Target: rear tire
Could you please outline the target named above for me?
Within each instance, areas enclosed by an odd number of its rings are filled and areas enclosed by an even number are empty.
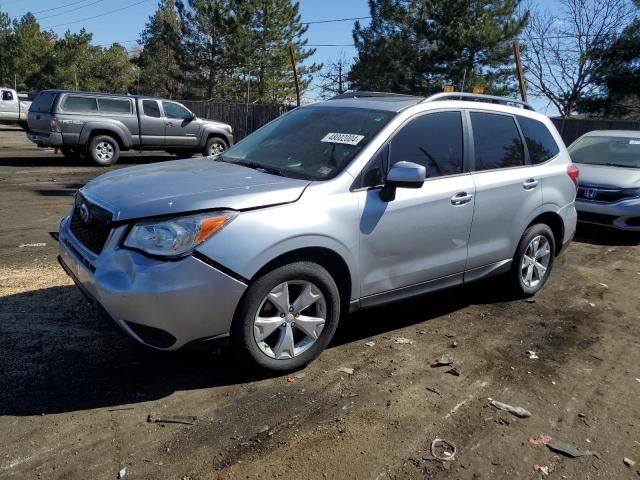
[[[207,141],[205,148],[203,152],[203,156],[211,156],[218,155],[225,151],[228,147],[227,143],[222,139],[218,137],[210,137]]]
[[[515,254],[509,276],[511,285],[516,296],[523,298],[529,297],[534,295],[543,288],[549,277],[553,266],[555,254],[555,239],[552,231],[547,224],[537,224],[528,228],[522,236]]]
[[[320,265],[310,262],[301,261],[280,267],[267,273],[250,284],[239,306],[232,326],[231,337],[234,347],[241,360],[266,371],[281,372],[299,369],[318,357],[330,342],[336,330],[340,316],[340,295],[335,282],[329,273]]]
[[[89,145],[89,156],[95,163],[101,166],[110,166],[114,164],[118,161],[120,154],[120,148],[118,142],[113,138],[107,135],[96,135],[91,141]]]

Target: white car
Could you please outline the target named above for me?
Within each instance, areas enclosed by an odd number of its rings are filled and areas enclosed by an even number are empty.
[[[20,100],[20,96],[14,89],[6,88],[0,88],[0,122],[7,122],[16,123],[25,128],[27,124],[27,116],[31,102]]]

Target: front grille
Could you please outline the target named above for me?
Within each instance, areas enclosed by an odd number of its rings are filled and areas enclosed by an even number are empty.
[[[78,241],[94,253],[98,254],[102,251],[111,230],[111,224],[112,216],[110,212],[96,205],[90,203],[79,194],[76,199],[71,217],[70,226],[71,231]],[[82,215],[83,205],[86,206],[85,215],[84,219]]]
[[[604,225],[613,225],[614,220],[618,217],[610,215],[596,213],[586,212],[578,212],[578,220],[582,222],[593,223]]]
[[[578,190],[577,197],[584,200],[611,203],[619,201],[626,197],[625,192],[621,189],[615,189],[599,187],[584,185],[580,185]]]

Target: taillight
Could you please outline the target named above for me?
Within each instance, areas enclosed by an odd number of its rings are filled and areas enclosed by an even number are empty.
[[[50,127],[52,132],[58,133],[62,132],[62,123],[56,118],[52,118],[50,122]]]
[[[567,169],[567,173],[570,178],[574,184],[577,190],[578,187],[579,177],[579,170],[576,166],[572,164]]]

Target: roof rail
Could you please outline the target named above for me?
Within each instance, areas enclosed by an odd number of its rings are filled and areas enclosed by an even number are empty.
[[[407,94],[389,93],[384,92],[364,91],[351,91],[341,94],[337,95],[329,99],[330,100],[344,99],[357,98],[365,98],[386,97],[409,98],[421,98],[416,96]]]
[[[510,98],[488,95],[458,92],[452,92],[450,93],[441,93],[429,96],[422,101],[424,102],[428,102],[448,100],[456,100],[492,103],[522,108],[528,110],[535,111],[533,107],[526,102]]]

